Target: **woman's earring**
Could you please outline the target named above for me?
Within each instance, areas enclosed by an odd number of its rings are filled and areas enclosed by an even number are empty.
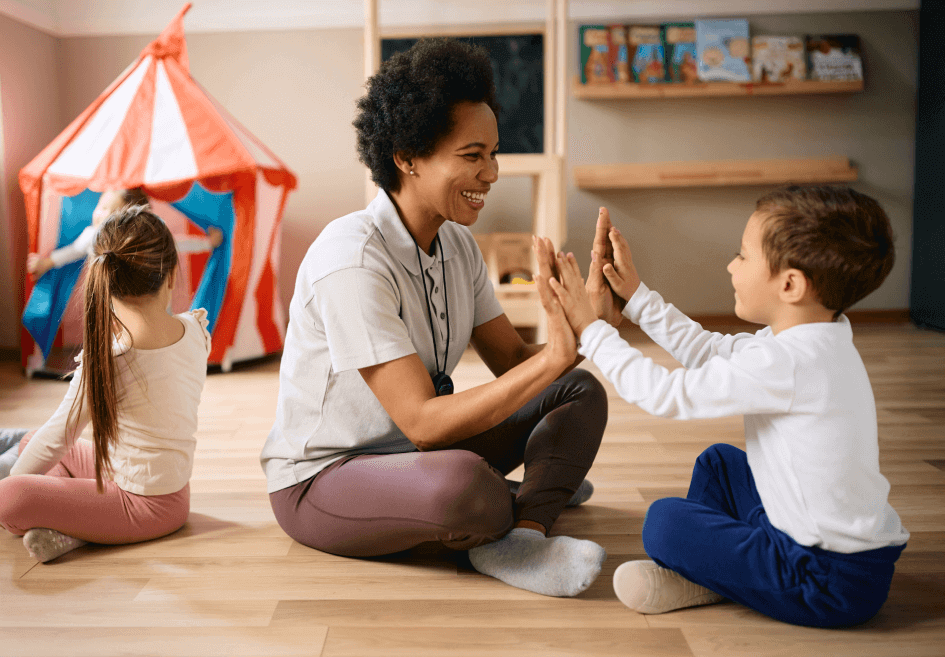
[[[415,175],[415,173],[413,169],[412,168],[409,172],[410,175]]]

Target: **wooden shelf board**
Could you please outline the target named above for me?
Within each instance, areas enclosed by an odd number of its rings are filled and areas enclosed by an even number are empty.
[[[545,153],[529,154],[514,154],[498,153],[499,176],[536,176],[546,174],[554,171],[554,155]]]
[[[858,171],[844,156],[802,159],[741,160],[674,162],[655,162],[627,164],[582,165],[573,167],[576,187],[587,190],[732,186],[755,185],[776,185],[790,183],[828,183],[851,182],[857,180]]]
[[[717,82],[686,84],[682,83],[647,84],[625,83],[612,83],[582,84],[579,77],[573,81],[572,93],[575,98],[591,100],[616,99],[636,99],[704,97],[759,96],[845,93],[855,93],[864,91],[864,81],[801,81],[782,83],[767,83],[761,84],[751,83]]]

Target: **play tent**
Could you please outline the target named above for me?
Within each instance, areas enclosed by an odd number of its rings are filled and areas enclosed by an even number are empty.
[[[296,187],[296,178],[279,159],[243,127],[190,76],[182,18],[191,5],[187,4],[169,25],[111,85],[47,147],[20,172],[19,183],[25,196],[30,251],[43,254],[73,241],[91,222],[91,214],[102,192],[108,189],[141,187],[178,240],[203,234],[212,225],[223,230],[224,243],[209,254],[181,255],[181,270],[173,306],[175,312],[198,307],[207,308],[213,342],[209,361],[228,370],[232,362],[264,356],[282,349],[285,321],[278,289],[281,220],[288,192]],[[81,303],[78,292],[82,261],[49,271],[34,285],[26,279],[27,304],[23,314],[23,363],[29,372],[28,357],[45,359],[54,345],[81,345]]]

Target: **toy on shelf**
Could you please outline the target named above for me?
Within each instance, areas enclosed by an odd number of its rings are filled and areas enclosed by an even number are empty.
[[[211,98],[190,75],[182,22],[188,3],[158,38],[78,118],[20,172],[19,181],[25,197],[30,252],[45,255],[74,241],[89,224],[103,190],[140,188],[179,242],[218,229],[223,235],[222,243],[210,253],[184,254],[180,260],[180,292],[171,305],[176,313],[189,307],[206,307],[212,338],[210,361],[226,370],[235,362],[281,351],[286,321],[278,292],[280,223],[288,192],[296,187],[296,177],[283,163]],[[54,348],[71,356],[82,343],[81,303],[76,298],[82,260],[46,272],[35,284],[25,275],[27,303],[23,313],[22,360],[28,373],[69,371],[75,366],[67,356],[54,365],[47,360]]]
[[[542,312],[533,279],[532,238],[531,233],[488,233],[474,235],[485,261],[490,279],[496,291],[496,295],[511,323],[517,327],[537,326],[537,317]]]

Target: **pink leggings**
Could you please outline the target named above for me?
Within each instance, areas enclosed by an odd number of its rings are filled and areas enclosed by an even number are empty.
[[[186,522],[189,512],[190,494],[189,483],[175,493],[151,496],[136,495],[125,491],[112,481],[104,481],[104,493],[98,493],[96,489],[93,445],[87,441],[79,440],[68,454],[45,475],[26,475],[10,476],[0,481],[0,525],[15,535],[23,535],[30,529],[39,527],[53,529],[69,536],[90,542],[105,544],[126,544],[158,538],[177,530]],[[23,438],[19,447],[21,453],[30,438]]]

